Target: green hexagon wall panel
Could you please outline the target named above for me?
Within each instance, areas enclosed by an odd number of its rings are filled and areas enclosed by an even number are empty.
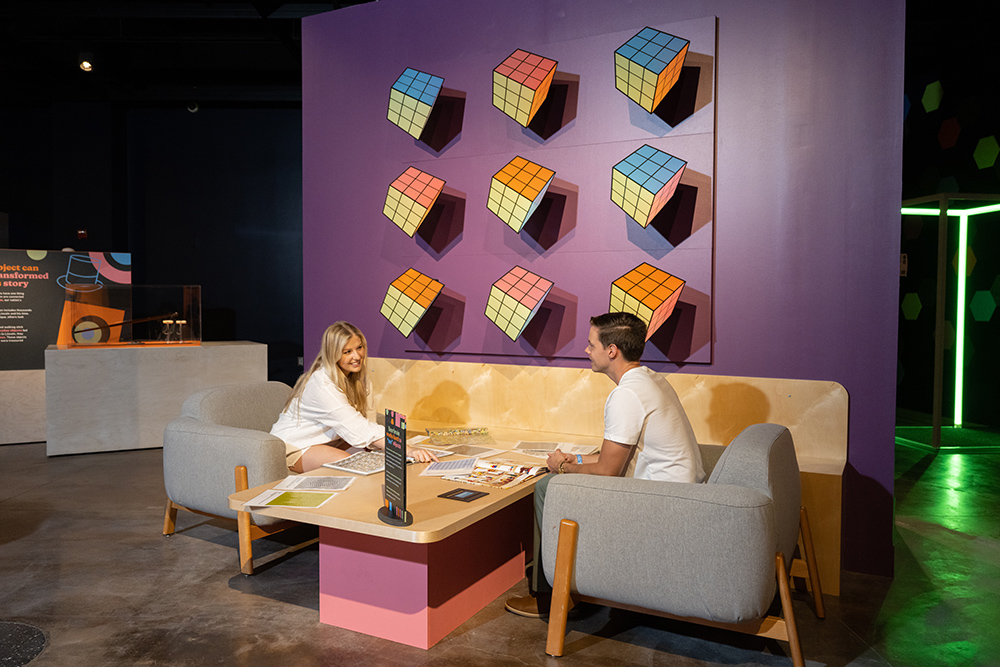
[[[992,294],[986,290],[980,290],[975,293],[971,301],[970,307],[974,320],[980,322],[990,321],[996,308],[996,303]]]
[[[995,136],[991,135],[980,140],[978,143],[973,155],[976,163],[979,169],[986,169],[992,167],[996,162],[997,158],[1000,153],[1000,147]]]
[[[921,102],[925,112],[929,113],[936,110],[939,106],[943,95],[943,88],[939,80],[927,85],[922,97]]]
[[[902,300],[901,309],[906,320],[915,320],[919,315],[922,305],[919,297],[917,293],[907,293]]]

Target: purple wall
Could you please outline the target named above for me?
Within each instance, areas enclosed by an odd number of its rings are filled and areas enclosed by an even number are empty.
[[[460,337],[444,339],[448,358],[466,362],[480,358],[453,353],[488,353],[488,362],[584,364],[554,357],[581,356],[589,315],[606,310],[608,282],[643,260],[687,278],[701,316],[714,309],[714,345],[694,343],[684,354],[681,372],[835,380],[851,394],[849,469],[845,475],[844,566],[852,570],[888,574],[893,570],[891,543],[898,237],[901,166],[904,2],[828,4],[817,0],[778,3],[634,1],[625,6],[593,0],[572,2],[513,0],[499,6],[453,0],[420,1],[384,0],[306,19],[303,27],[304,285],[306,357],[312,358],[322,329],[337,318],[354,321],[367,332],[373,355],[427,357],[428,343],[415,334],[406,340],[377,313],[388,283],[410,265],[446,283],[446,306],[464,310]],[[717,104],[718,134],[696,114],[672,130],[648,118],[605,81],[612,66],[608,51],[645,25],[704,37],[719,16]],[[692,155],[692,170],[701,174],[699,199],[715,185],[717,201],[711,221],[673,250],[659,236],[629,221],[608,199],[610,165],[643,141],[670,152],[677,145]],[[517,152],[549,167],[580,192],[575,227],[546,251],[524,241],[484,208],[489,177]],[[542,143],[490,106],[488,72],[516,47],[560,59],[559,71],[581,75],[577,120]],[[466,197],[462,236],[439,252],[407,237],[380,214],[387,186],[409,163],[438,175]],[[445,76],[445,87],[466,92],[463,133],[440,153],[418,144],[384,118],[390,84],[406,66]],[[511,342],[482,315],[489,284],[516,263],[556,281],[552,300],[563,320],[554,339]],[[710,145],[717,140],[714,180]],[[662,371],[679,366],[653,363]]]

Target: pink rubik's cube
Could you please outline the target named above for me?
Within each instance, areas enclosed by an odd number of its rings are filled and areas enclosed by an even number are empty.
[[[520,267],[516,266],[492,285],[485,313],[512,341],[517,339],[535,314],[553,285],[552,281],[543,278]]]
[[[380,310],[382,315],[405,336],[409,336],[416,325],[427,311],[443,288],[443,284],[421,273],[414,268],[410,268],[390,284]]]
[[[414,167],[410,167],[390,184],[383,211],[386,216],[409,236],[412,237],[427,215],[443,189],[445,181]]]
[[[643,227],[647,226],[673,195],[684,173],[687,162],[681,159],[647,145],[643,145],[612,168],[611,200]]]
[[[636,315],[646,323],[647,327],[646,341],[669,318],[680,296],[685,281],[647,263],[644,263],[612,282],[609,311],[614,312],[628,312]]]
[[[493,105],[521,125],[527,127],[547,96],[557,65],[556,61],[518,49],[493,70]]]
[[[492,177],[488,198],[487,207],[516,232],[520,232],[541,201],[554,176],[554,171],[517,156]]]

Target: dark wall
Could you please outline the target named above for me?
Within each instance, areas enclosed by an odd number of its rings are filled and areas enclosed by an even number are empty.
[[[0,211],[8,213],[9,247],[131,252],[135,284],[197,284],[202,286],[204,340],[250,340],[269,344],[269,377],[292,383],[297,376],[302,337],[301,186],[301,113],[299,109],[204,108],[193,114],[184,109],[127,109],[107,102],[0,108]]]

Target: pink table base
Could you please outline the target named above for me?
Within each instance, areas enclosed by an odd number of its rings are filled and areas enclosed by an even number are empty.
[[[524,577],[525,553],[532,548],[532,499],[530,495],[439,542],[411,543],[320,526],[320,622],[413,646],[428,649],[514,585]]]

